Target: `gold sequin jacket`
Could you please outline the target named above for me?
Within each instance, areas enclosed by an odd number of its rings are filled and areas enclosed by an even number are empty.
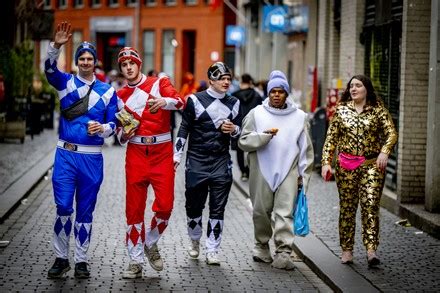
[[[340,152],[361,156],[366,156],[377,155],[381,152],[389,155],[397,141],[397,133],[389,111],[380,103],[375,106],[366,105],[362,113],[357,113],[353,101],[349,101],[345,103],[341,103],[337,106],[335,114],[330,124],[324,145],[321,161],[322,165],[330,165],[336,149]]]

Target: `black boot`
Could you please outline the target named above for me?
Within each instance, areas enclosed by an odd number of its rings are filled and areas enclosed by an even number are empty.
[[[51,268],[48,272],[48,278],[51,279],[55,279],[62,278],[64,274],[70,270],[71,269],[68,259],[58,258],[56,258],[55,262]]]
[[[88,264],[85,262],[75,263],[75,271],[74,276],[77,278],[81,279],[85,279],[90,277],[90,272],[88,269]]]

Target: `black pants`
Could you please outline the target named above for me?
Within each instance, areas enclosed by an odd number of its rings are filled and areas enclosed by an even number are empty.
[[[237,163],[238,161],[239,168],[242,174],[250,175],[249,174],[249,170],[248,166],[245,165],[244,151],[243,151],[239,148],[238,147],[236,151],[237,153]]]
[[[196,218],[201,216],[209,193],[209,207],[210,213],[209,218],[214,219],[223,220],[225,207],[227,202],[232,183],[232,163],[229,154],[218,156],[188,156],[186,164],[185,181],[186,192],[185,190],[186,203],[185,205],[187,216],[191,218]]]

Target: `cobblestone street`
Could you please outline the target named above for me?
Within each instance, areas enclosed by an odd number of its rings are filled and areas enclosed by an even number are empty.
[[[89,252],[92,277],[87,280],[78,280],[73,277],[73,269],[68,274],[68,278],[61,280],[47,280],[46,274],[54,259],[51,242],[55,211],[50,180],[43,181],[29,196],[25,205],[21,205],[1,226],[1,239],[11,241],[8,247],[0,250],[0,291],[86,291],[172,291],[232,291],[236,292],[253,291],[315,291],[325,292],[332,291],[301,261],[296,261],[297,269],[290,272],[274,269],[268,265],[253,262],[251,256],[253,233],[249,205],[245,198],[233,187],[227,207],[221,256],[222,262],[220,267],[207,266],[202,255],[195,261],[188,259],[186,252],[187,242],[183,193],[184,187],[182,166],[179,168],[176,180],[176,196],[174,213],[170,220],[170,224],[159,244],[165,264],[165,270],[159,273],[151,269],[148,264],[144,264],[144,278],[136,280],[123,280],[121,274],[128,263],[125,247],[125,226],[124,171],[125,149],[120,147],[106,147],[104,151],[105,163],[105,178],[100,192],[95,215],[92,239]],[[147,211],[147,219],[152,215]]]
[[[382,263],[377,269],[368,269],[365,249],[361,237],[361,228],[360,213],[358,208],[354,256],[354,264],[350,266],[382,291],[387,292],[432,292],[440,290],[440,240],[433,237],[413,227],[404,227],[395,223],[402,219],[381,207],[380,212],[380,242],[378,253]],[[340,256],[341,250],[339,243],[338,225],[339,207],[339,200],[335,182],[325,183],[316,173],[312,178],[309,193],[309,216],[313,233],[336,255]]]
[[[90,253],[92,278],[88,280],[77,280],[73,278],[73,269],[65,280],[46,280],[47,269],[52,265],[54,258],[51,242],[55,210],[53,199],[50,172],[0,225],[0,240],[10,241],[8,246],[0,249],[0,291],[65,291],[69,290],[90,291],[143,291],[147,290],[168,291],[314,291],[327,292],[332,290],[317,275],[321,276],[334,290],[349,291],[357,287],[343,287],[347,280],[350,286],[359,286],[359,279],[352,282],[354,275],[375,286],[362,291],[370,292],[374,287],[383,292],[435,292],[440,288],[440,259],[438,255],[440,248],[440,241],[413,227],[406,227],[395,224],[402,219],[382,208],[381,213],[381,238],[378,252],[382,262],[378,269],[372,270],[367,268],[365,253],[362,243],[358,216],[353,266],[342,266],[339,261],[338,215],[339,209],[337,189],[334,182],[326,183],[314,172],[308,193],[310,222],[312,234],[295,242],[301,250],[301,242],[308,244],[309,254],[305,259],[296,258],[297,271],[289,272],[272,269],[270,266],[252,262],[250,250],[254,239],[251,221],[251,208],[248,198],[248,183],[240,181],[240,174],[234,162],[234,183],[226,211],[225,226],[221,257],[223,261],[221,267],[208,267],[202,257],[197,261],[189,260],[186,255],[187,240],[185,220],[183,167],[179,167],[176,178],[176,192],[175,207],[168,229],[160,242],[161,252],[165,261],[165,270],[159,273],[151,269],[147,263],[144,267],[144,279],[131,281],[123,280],[121,274],[127,265],[125,245],[125,187],[124,170],[125,148],[110,146],[113,140],[109,138],[104,147],[105,175],[96,210]],[[29,168],[37,164],[40,159],[53,153],[57,134],[52,131],[46,131],[32,140],[27,139],[24,145],[11,140],[0,145],[2,188],[7,190],[0,197],[5,195],[9,187],[17,182]],[[314,263],[312,267],[307,258],[320,255],[317,243],[324,248],[324,261]],[[147,208],[147,222],[151,215]],[[324,266],[330,267],[329,271],[325,272]],[[342,283],[335,280],[338,275]],[[231,155],[235,162],[235,152]]]

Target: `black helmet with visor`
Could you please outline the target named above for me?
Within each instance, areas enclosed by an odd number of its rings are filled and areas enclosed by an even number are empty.
[[[207,74],[209,79],[212,80],[218,80],[224,75],[229,75],[231,78],[232,76],[232,72],[228,66],[225,63],[221,62],[216,62],[209,67]]]

